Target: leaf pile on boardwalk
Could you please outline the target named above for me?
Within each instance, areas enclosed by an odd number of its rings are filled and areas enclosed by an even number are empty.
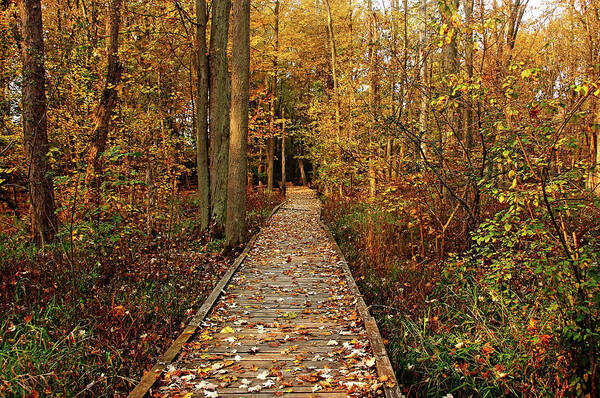
[[[244,393],[263,397],[268,395],[345,397],[349,395],[364,397],[381,395],[383,384],[393,382],[377,375],[375,359],[371,350],[364,326],[356,307],[357,299],[346,282],[340,259],[327,235],[319,223],[320,203],[311,190],[295,190],[290,195],[289,201],[274,217],[258,238],[255,245],[219,300],[194,337],[187,343],[175,362],[169,366],[152,393],[153,396],[175,396],[234,397]]]

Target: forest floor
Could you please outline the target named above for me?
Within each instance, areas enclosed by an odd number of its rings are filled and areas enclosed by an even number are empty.
[[[66,238],[40,252],[31,245],[23,221],[7,212],[0,213],[0,312],[5,315],[0,322],[0,396],[124,396],[180,332],[233,261],[238,251],[223,253],[223,240],[216,234],[207,234],[199,230],[195,221],[196,207],[193,193],[180,191],[174,210],[175,216],[157,222],[158,235],[149,240],[145,234],[143,219],[128,217],[116,218],[117,211],[101,213],[102,222],[92,224],[76,218],[70,227],[73,238]],[[249,234],[256,232],[264,219],[283,198],[280,194],[267,195],[260,192],[248,192],[248,216]]]
[[[371,347],[372,329],[367,330],[363,321],[359,300],[343,267],[344,262],[320,222],[321,204],[314,191],[304,188],[290,188],[286,202],[263,229],[252,248],[212,310],[173,363],[169,365],[151,392],[151,396],[184,396],[235,397],[245,393],[255,397],[283,395],[296,397],[361,397],[378,396],[385,383],[394,386],[392,379],[378,374],[375,356]]]

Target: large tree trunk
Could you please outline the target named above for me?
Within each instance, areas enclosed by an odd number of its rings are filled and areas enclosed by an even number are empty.
[[[428,100],[427,96],[428,78],[428,64],[426,44],[427,44],[427,0],[420,0],[420,8],[421,28],[419,34],[419,58],[418,62],[420,69],[421,90],[420,101],[419,130],[419,138],[416,143],[416,159],[420,159],[421,155],[425,150],[422,140],[427,128],[428,112]]]
[[[327,28],[331,58],[331,69],[333,82],[333,86],[335,105],[335,119],[336,141],[337,146],[336,155],[338,159],[341,158],[341,109],[338,78],[337,71],[337,53],[331,8],[329,0],[325,0],[327,12]],[[340,197],[343,193],[343,184],[340,183],[339,188]]]
[[[340,102],[338,86],[337,65],[337,55],[336,44],[333,26],[332,14],[329,0],[326,0],[327,15],[327,19],[328,35],[331,54],[331,68],[335,101],[335,113],[336,133],[336,137],[339,144],[340,136]]]
[[[228,182],[228,196],[226,220],[226,237],[227,245],[231,247],[239,244],[243,241],[245,230],[246,202],[247,137],[248,129],[249,85],[250,51],[250,0],[236,0],[233,9],[233,25],[232,38],[233,42],[232,55],[232,82],[231,131],[228,168],[229,173]]]
[[[121,75],[123,69],[118,57],[121,2],[121,0],[109,0],[108,7],[108,14],[106,26],[106,30],[107,42],[106,46],[107,58],[107,72],[105,84],[100,101],[95,116],[95,123],[92,135],[92,143],[88,158],[88,163],[85,180],[86,184],[90,184],[94,180],[101,177],[102,173],[102,155],[106,148],[106,144],[114,108],[117,102],[117,86],[121,79]]]
[[[278,63],[279,41],[279,0],[275,0],[275,4],[274,15],[275,19],[274,24],[274,44],[273,75],[271,81],[270,119],[269,120],[269,132],[270,136],[267,140],[267,191],[271,192],[273,190],[274,178],[274,163],[276,139],[274,135],[275,133],[275,128],[276,106],[278,98]]]
[[[224,225],[227,198],[228,158],[230,126],[230,85],[228,67],[227,51],[229,20],[231,4],[229,0],[214,0],[211,27],[210,50],[210,176],[212,215],[213,221],[220,226]]]
[[[55,210],[53,183],[48,174],[50,169],[47,159],[47,155],[49,148],[47,137],[47,121],[45,87],[44,48],[41,4],[40,0],[21,0],[20,9],[22,32],[22,42],[21,46],[23,75],[22,90],[22,115],[24,146],[26,154],[29,186],[29,195],[31,207],[31,223],[33,235],[35,242],[41,245],[52,241],[57,233],[58,225]]]
[[[368,32],[368,49],[369,71],[369,104],[371,112],[370,118],[371,120],[371,126],[369,126],[368,168],[369,190],[369,197],[374,198],[376,194],[376,182],[375,149],[373,142],[374,119],[376,118],[378,89],[376,68],[377,64],[374,47],[375,35],[375,18],[372,6],[372,1],[368,0],[369,25]]]
[[[398,73],[398,57],[397,32],[398,34],[397,18],[399,11],[399,0],[392,0],[391,5],[391,31],[392,29],[391,57],[392,73],[390,89],[391,93],[391,102],[390,117],[393,118],[397,117],[397,109],[400,110],[401,106],[397,108],[398,102],[396,86],[397,86],[396,76]],[[393,166],[394,138],[387,138],[386,143],[386,180],[391,181],[394,168]]]
[[[198,191],[198,195],[200,203],[200,218],[201,228],[204,229],[208,227],[210,219],[210,182],[208,154],[208,100],[209,78],[208,61],[206,43],[206,29],[207,21],[206,0],[196,0],[196,16],[197,22],[196,31],[197,53],[196,62],[197,86],[196,117],[196,138]]]

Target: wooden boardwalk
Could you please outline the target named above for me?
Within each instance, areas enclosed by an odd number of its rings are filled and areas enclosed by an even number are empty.
[[[264,397],[275,396],[298,397],[344,397],[399,396],[395,378],[374,320],[370,317],[339,249],[319,220],[321,205],[314,191],[304,188],[293,188],[288,190],[288,199],[274,215],[211,296],[196,318],[152,371],[148,372],[130,396]]]

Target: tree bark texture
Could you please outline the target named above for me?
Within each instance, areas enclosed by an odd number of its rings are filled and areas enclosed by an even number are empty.
[[[467,31],[465,34],[465,67],[469,84],[473,77],[474,68],[473,63],[473,34],[472,30],[473,18],[473,12],[474,0],[463,0],[463,5],[467,27]],[[465,105],[463,108],[463,127],[464,131],[463,135],[463,139],[465,143],[466,150],[469,151],[473,149],[474,129],[474,119],[473,104],[470,98],[466,98]]]
[[[337,148],[336,155],[337,159],[340,159],[342,155],[341,152],[341,108],[338,78],[337,67],[337,52],[332,13],[330,4],[330,0],[325,0],[327,15],[327,28],[329,43],[331,58],[330,60],[335,104],[335,119],[336,141]],[[341,183],[338,188],[341,197],[343,193],[343,186]]]
[[[281,149],[281,164],[282,186],[282,191],[285,196],[286,193],[286,185],[287,181],[286,170],[286,145],[285,122],[285,111],[286,110],[282,109],[282,126]]]
[[[274,24],[274,50],[273,69],[274,69],[271,81],[270,119],[269,120],[269,132],[270,136],[267,140],[267,189],[270,193],[273,189],[274,181],[274,164],[276,140],[275,136],[275,126],[276,108],[278,97],[278,63],[279,41],[279,0],[276,0],[274,12],[275,19]]]
[[[375,117],[378,111],[377,107],[378,87],[376,67],[377,63],[374,46],[375,42],[375,17],[372,6],[372,1],[368,0],[369,25],[368,32],[368,49],[369,71],[369,104],[371,112],[370,118],[372,125],[369,132],[368,165],[369,193],[369,197],[374,198],[376,194],[376,167],[375,163],[376,155],[372,137],[372,131],[375,129],[374,122]]]
[[[590,145],[590,150],[592,169],[588,174],[587,183],[588,188],[598,196],[600,196],[600,132],[596,130],[592,132],[592,137]],[[600,122],[600,114],[596,115],[596,120]]]
[[[297,158],[298,162],[300,174],[301,183],[304,187],[305,186],[307,182],[306,175],[303,158]]]
[[[22,31],[22,42],[21,46],[23,75],[22,90],[22,116],[24,144],[27,159],[31,222],[31,226],[34,240],[39,246],[52,241],[57,233],[58,225],[55,209],[53,182],[49,175],[50,169],[47,157],[49,147],[47,135],[47,121],[45,85],[44,49],[41,0],[22,0],[20,4],[20,12]]]
[[[460,72],[460,62],[458,52],[458,34],[455,33],[450,42],[445,48],[445,57],[446,71],[453,75],[458,76]],[[451,109],[450,118],[449,122],[452,124],[452,133],[458,136],[462,135],[462,121],[462,104],[459,107]],[[452,21],[452,17],[458,13],[459,5],[459,0],[447,0],[446,6],[447,6],[445,18],[449,27],[453,26]],[[445,138],[442,134],[440,141],[440,152],[442,152]],[[447,90],[451,93],[454,87],[450,85]]]
[[[233,42],[232,73],[231,134],[229,149],[229,163],[228,192],[226,232],[227,246],[237,246],[243,241],[245,232],[246,202],[247,137],[248,133],[249,85],[250,51],[250,0],[236,0],[233,9],[233,25],[232,38]]]
[[[421,28],[419,34],[419,61],[421,85],[419,125],[419,132],[420,138],[416,144],[417,146],[415,156],[416,160],[421,158],[421,151],[425,151],[425,148],[422,142],[422,137],[427,128],[428,112],[427,83],[428,79],[428,64],[426,44],[427,44],[427,0],[420,0],[420,8]]]
[[[228,67],[227,49],[228,39],[229,19],[231,4],[230,0],[214,0],[212,6],[212,15],[210,45],[210,149],[210,174],[211,208],[213,221],[220,226],[224,226],[227,198],[228,158],[230,127],[230,81]]]
[[[197,89],[196,112],[196,148],[198,188],[198,194],[200,205],[200,218],[201,228],[204,229],[208,227],[210,220],[210,181],[208,151],[208,101],[209,79],[208,58],[207,54],[206,37],[207,13],[205,0],[196,0],[196,16],[197,22],[196,31],[197,53],[196,61]]]
[[[273,190],[274,178],[274,167],[275,151],[276,139],[273,135],[267,139],[266,161],[267,163],[267,191],[271,192]]]
[[[341,127],[340,124],[340,102],[338,86],[337,65],[337,55],[336,44],[333,26],[332,14],[329,0],[326,0],[327,16],[327,21],[328,35],[331,54],[331,68],[333,83],[333,88],[335,99],[335,109],[336,137],[339,144],[340,138]]]

